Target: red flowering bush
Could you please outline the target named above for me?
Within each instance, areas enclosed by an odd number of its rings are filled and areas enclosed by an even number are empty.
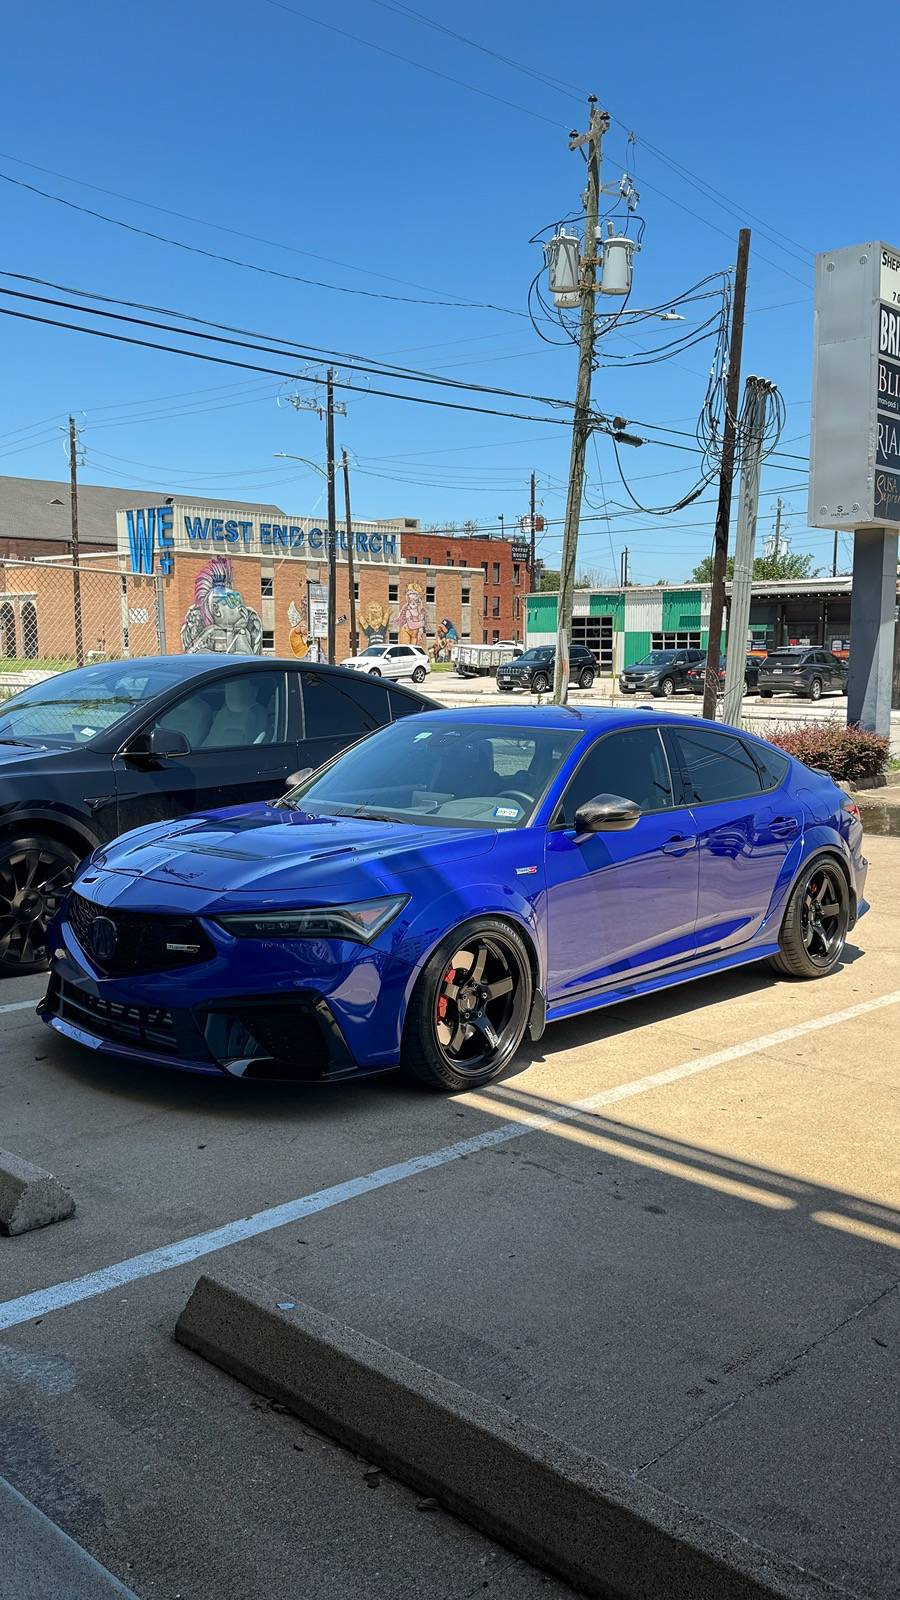
[[[849,727],[834,719],[827,722],[787,725],[766,735],[771,742],[808,766],[823,769],[837,782],[851,784],[863,779],[875,778],[884,772],[889,757],[889,740],[857,727]]]

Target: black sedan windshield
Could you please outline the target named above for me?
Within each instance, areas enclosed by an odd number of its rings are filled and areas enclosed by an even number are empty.
[[[0,742],[7,741],[73,747],[84,743],[107,729],[144,701],[153,697],[184,678],[184,661],[179,658],[162,658],[152,661],[123,661],[100,664],[55,675],[24,690],[0,706]]]
[[[580,733],[470,722],[429,728],[417,718],[385,727],[294,788],[281,803],[311,813],[368,816],[454,826],[502,828],[524,826]]]

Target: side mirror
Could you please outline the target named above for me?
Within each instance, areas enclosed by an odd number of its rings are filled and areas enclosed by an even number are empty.
[[[311,766],[307,766],[291,774],[287,779],[287,791],[304,782],[313,774],[314,770]]]
[[[186,736],[178,730],[159,727],[154,727],[146,738],[146,754],[156,760],[189,755],[191,751],[191,746]]]
[[[612,794],[602,794],[592,798],[579,807],[575,816],[575,834],[588,834],[609,831],[626,831],[634,827],[641,815],[641,809],[634,801]]]

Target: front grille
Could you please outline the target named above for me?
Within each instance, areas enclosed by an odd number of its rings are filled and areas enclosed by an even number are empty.
[[[62,980],[54,979],[46,1003],[48,1013],[105,1040],[156,1053],[177,1054],[178,1047],[172,1011],[162,1007],[148,1007],[103,999]]]
[[[111,976],[127,976],[182,968],[210,959],[214,954],[212,943],[202,928],[194,919],[127,911],[104,907],[73,892],[68,900],[67,917],[73,932],[95,967]],[[104,918],[113,924],[114,937],[105,944],[95,940],[94,924]]]

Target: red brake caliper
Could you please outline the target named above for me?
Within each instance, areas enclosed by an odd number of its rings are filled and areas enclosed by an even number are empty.
[[[448,1005],[448,1000],[446,996],[442,994],[438,1000],[437,1009],[437,1015],[439,1019],[445,1018]],[[456,969],[451,965],[443,975],[442,984],[446,984],[452,982],[455,976]]]

